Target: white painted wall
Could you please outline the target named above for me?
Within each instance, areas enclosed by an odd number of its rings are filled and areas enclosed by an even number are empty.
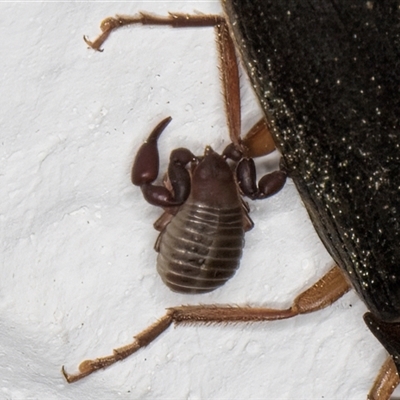
[[[266,305],[285,308],[301,290],[315,282],[330,266],[332,261],[317,238],[291,180],[280,194],[266,201],[249,204],[256,227],[246,237],[246,247],[239,272],[225,287],[204,296],[185,296],[170,292],[156,275],[153,244],[157,236],[151,225],[161,212],[144,201],[139,190],[131,185],[129,175],[134,153],[161,118],[171,115],[173,120],[160,140],[163,171],[172,148],[184,146],[199,154],[208,143],[220,151],[228,142],[212,29],[128,28],[112,35],[101,54],[87,49],[81,35],[97,36],[102,18],[117,13],[133,14],[143,9],[164,15],[169,11],[221,13],[219,1],[149,1],[145,2],[37,3],[0,3],[1,94],[0,99],[0,209],[2,256],[0,287],[0,399],[363,399],[387,354],[361,321],[365,307],[352,292],[324,311],[286,321],[248,325],[172,328],[149,347],[127,360],[69,386],[59,372],[62,364],[73,373],[81,360],[109,354],[112,348],[128,343],[134,335],[163,315],[166,306],[207,303]],[[245,79],[243,83],[243,128],[248,129],[261,114]]]

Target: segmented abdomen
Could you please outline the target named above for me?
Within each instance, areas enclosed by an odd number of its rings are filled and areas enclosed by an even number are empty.
[[[244,243],[243,212],[241,207],[223,209],[208,207],[187,201],[161,234],[159,241],[159,253],[157,261],[157,269],[165,284],[173,291],[184,293],[198,294],[212,291],[221,286],[234,275],[239,265]]]

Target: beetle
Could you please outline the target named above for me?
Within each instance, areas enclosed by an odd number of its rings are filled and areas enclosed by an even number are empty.
[[[370,311],[364,317],[367,325],[388,351],[390,356],[382,369],[370,394],[370,398],[387,398],[399,382],[400,286],[400,227],[399,223],[400,165],[400,103],[399,99],[400,77],[398,65],[399,53],[399,39],[398,24],[400,14],[398,2],[372,3],[356,1],[342,2],[339,7],[329,3],[256,2],[231,0],[224,3],[229,23],[262,106],[269,119],[275,140],[283,155],[284,163],[297,187],[318,234],[335,261]]]
[[[214,307],[177,307],[170,309],[164,318],[138,336],[127,352],[131,353],[148,344],[173,322],[221,322],[281,319],[322,308],[341,296],[350,286],[354,287],[371,312],[366,315],[367,324],[389,351],[390,356],[370,393],[371,398],[387,399],[398,382],[397,364],[398,276],[396,267],[400,259],[398,245],[399,234],[397,197],[399,192],[399,115],[397,58],[395,25],[399,12],[394,1],[382,6],[369,3],[348,2],[337,9],[327,3],[322,7],[265,2],[245,2],[225,1],[224,5],[230,26],[272,130],[278,147],[282,152],[285,165],[297,186],[313,222],[320,237],[338,265],[308,291],[299,296],[289,310],[254,310],[253,316],[249,309]],[[81,369],[87,374],[127,356],[118,350],[114,356],[84,363]]]

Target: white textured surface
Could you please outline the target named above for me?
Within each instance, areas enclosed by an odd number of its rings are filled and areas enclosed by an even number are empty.
[[[0,399],[363,399],[386,354],[361,320],[365,307],[352,292],[324,311],[286,321],[248,325],[172,328],[148,348],[105,371],[101,371],[76,384],[67,385],[60,373],[62,363],[73,373],[81,360],[109,354],[112,348],[130,342],[131,337],[163,315],[165,307],[182,304],[215,303],[263,305],[285,307],[304,288],[316,281],[332,263],[312,228],[291,181],[280,194],[264,202],[250,203],[256,227],[246,237],[245,252],[239,272],[226,286],[206,296],[182,296],[169,291],[156,275],[153,244],[157,236],[151,225],[161,212],[144,201],[139,190],[130,184],[130,168],[134,153],[156,123],[170,114],[173,119],[160,141],[163,169],[172,148],[184,146],[199,154],[207,143],[220,150],[228,143],[212,29],[128,28],[112,35],[101,54],[87,49],[81,35],[97,36],[99,22],[108,15],[146,10],[164,15],[169,11],[220,13],[219,2],[145,2],[119,3],[1,3],[1,119],[0,209],[2,256],[0,291]],[[244,81],[243,126],[248,129],[260,114],[250,90]]]

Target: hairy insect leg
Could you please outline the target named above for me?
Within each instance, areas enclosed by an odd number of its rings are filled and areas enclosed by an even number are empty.
[[[62,373],[69,383],[77,381],[100,369],[105,368],[117,362],[126,358],[140,349],[150,344],[173,323],[178,324],[193,324],[253,322],[270,321],[290,318],[297,315],[319,310],[329,305],[346,293],[350,288],[339,268],[335,266],[313,286],[301,294],[295,299],[291,308],[282,310],[264,308],[244,307],[217,305],[182,306],[169,308],[165,316],[136,336],[134,342],[128,345],[115,349],[112,355],[82,362],[79,367],[79,374],[68,374],[62,366]]]
[[[241,133],[241,115],[240,92],[240,84],[239,73],[235,48],[226,23],[224,21],[217,24],[216,26],[217,42],[218,46],[220,63],[220,69],[225,109],[230,139],[236,148],[242,150],[240,135]]]
[[[112,32],[124,26],[137,24],[148,25],[161,25],[170,26],[175,28],[190,27],[215,27],[220,58],[220,66],[229,132],[231,141],[238,147],[240,146],[241,117],[240,108],[240,86],[237,59],[233,42],[230,36],[228,28],[223,17],[214,15],[171,13],[167,16],[158,16],[142,12],[134,16],[118,15],[104,19],[100,26],[102,33],[92,42],[84,35],[85,42],[94,50],[101,51],[101,47]]]
[[[152,342],[172,324],[173,320],[171,316],[168,313],[155,323],[134,337],[134,342],[130,344],[113,350],[113,355],[98,358],[94,360],[84,360],[79,366],[79,373],[75,374],[68,374],[65,370],[64,365],[62,368],[62,373],[69,384],[75,382],[89,375],[97,370],[107,367],[130,356],[131,355],[141,348],[146,346]]]
[[[122,27],[135,24],[148,25],[164,25],[176,28],[187,27],[212,27],[224,21],[224,18],[218,15],[210,15],[196,14],[192,15],[180,13],[171,13],[167,16],[158,16],[143,12],[133,16],[121,15],[117,15],[114,17],[109,17],[103,20],[100,25],[100,28],[102,32],[94,41],[90,41],[85,35],[84,38],[85,42],[92,48],[98,51],[102,51],[101,47],[112,32]]]
[[[389,400],[392,394],[400,382],[399,375],[395,364],[392,357],[388,357],[384,364],[383,364],[379,373],[368,395],[367,400]]]
[[[203,305],[197,306],[181,306],[168,309],[170,311],[174,311],[172,317],[175,323],[219,323],[268,321],[285,319],[323,309],[333,303],[350,290],[350,286],[339,267],[335,266],[316,283],[311,287],[296,297],[291,307],[283,310],[264,308],[221,306],[214,305],[208,306]]]

